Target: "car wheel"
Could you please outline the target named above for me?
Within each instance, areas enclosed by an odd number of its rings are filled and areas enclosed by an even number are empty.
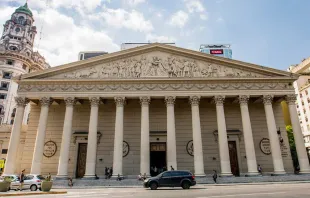
[[[35,185],[31,185],[30,190],[33,191],[37,191],[37,186]]]
[[[151,191],[152,190],[156,190],[158,187],[157,183],[154,182],[150,184]]]
[[[182,184],[182,188],[185,189],[189,189],[190,187],[190,183],[188,181],[184,181]]]

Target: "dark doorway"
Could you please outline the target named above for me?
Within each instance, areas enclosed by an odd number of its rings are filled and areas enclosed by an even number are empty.
[[[76,178],[82,178],[84,176],[86,167],[86,163],[87,149],[87,143],[79,143],[78,154],[77,161]]]
[[[151,168],[150,170],[151,176],[155,176],[160,173],[166,170],[166,143],[164,142],[157,143],[157,142],[155,143],[150,143],[150,162]]]
[[[232,174],[235,176],[240,176],[238,161],[238,156],[237,152],[236,141],[229,141],[228,143],[229,151],[230,161]]]

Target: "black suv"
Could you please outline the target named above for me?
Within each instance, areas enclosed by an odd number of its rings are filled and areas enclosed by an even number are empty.
[[[155,177],[152,177],[144,180],[144,186],[145,188],[149,188],[149,186],[152,190],[156,190],[159,187],[181,187],[184,189],[189,189],[191,185],[192,186],[196,185],[195,177],[191,172],[187,171],[181,171],[177,170],[179,171],[166,171],[160,174]]]

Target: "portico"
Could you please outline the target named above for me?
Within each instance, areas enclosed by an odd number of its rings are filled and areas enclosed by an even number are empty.
[[[283,155],[283,147],[289,147],[286,135],[281,109],[279,102],[285,99],[289,101],[291,114],[295,114],[294,101],[294,90],[291,83],[296,79],[286,72],[217,57],[179,48],[157,44],[150,45],[53,68],[33,74],[27,74],[17,81],[20,87],[16,101],[21,101],[18,107],[12,135],[8,155],[14,156],[6,160],[6,167],[14,167],[5,170],[6,175],[19,171],[14,169],[15,158],[13,153],[18,147],[18,137],[25,103],[31,101],[32,109],[25,143],[32,156],[24,154],[22,167],[34,174],[51,172],[61,178],[76,176],[77,158],[74,153],[79,152],[74,145],[79,143],[74,140],[73,133],[80,131],[86,132],[87,137],[77,137],[87,143],[87,151],[84,159],[85,171],[84,178],[93,178],[97,175],[103,176],[105,167],[113,167],[113,176],[124,175],[150,174],[150,147],[152,131],[161,131],[164,135],[155,139],[160,143],[162,138],[166,140],[167,168],[191,170],[197,176],[204,176],[216,169],[223,176],[236,175],[235,166],[244,175],[258,175],[257,164],[261,165],[265,171],[275,174],[293,173],[290,153]],[[310,172],[309,165],[306,161],[306,150],[300,146],[297,148],[301,171],[305,173]],[[58,149],[51,158],[44,157],[44,145],[47,140],[54,141]],[[260,152],[260,142],[261,138],[268,138],[270,142],[271,156]],[[292,119],[296,141],[303,141],[297,117]],[[191,155],[186,146],[191,140],[194,151]],[[277,131],[279,127],[284,142],[279,141]],[[229,132],[232,128],[240,132],[234,135]],[[129,145],[124,149],[124,141]],[[231,157],[234,151],[237,158]],[[212,133],[217,130],[217,137]],[[233,140],[235,135],[239,141]],[[98,138],[98,132],[103,135]]]

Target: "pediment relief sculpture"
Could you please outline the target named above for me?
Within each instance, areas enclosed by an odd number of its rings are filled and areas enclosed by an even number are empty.
[[[264,77],[268,76],[227,66],[212,63],[176,56],[141,55],[143,56],[129,58],[111,62],[67,73],[55,76],[54,78],[79,78],[83,79],[92,78],[139,78],[162,77],[186,77],[190,78],[201,77],[213,78],[228,77],[233,78],[260,77]]]

